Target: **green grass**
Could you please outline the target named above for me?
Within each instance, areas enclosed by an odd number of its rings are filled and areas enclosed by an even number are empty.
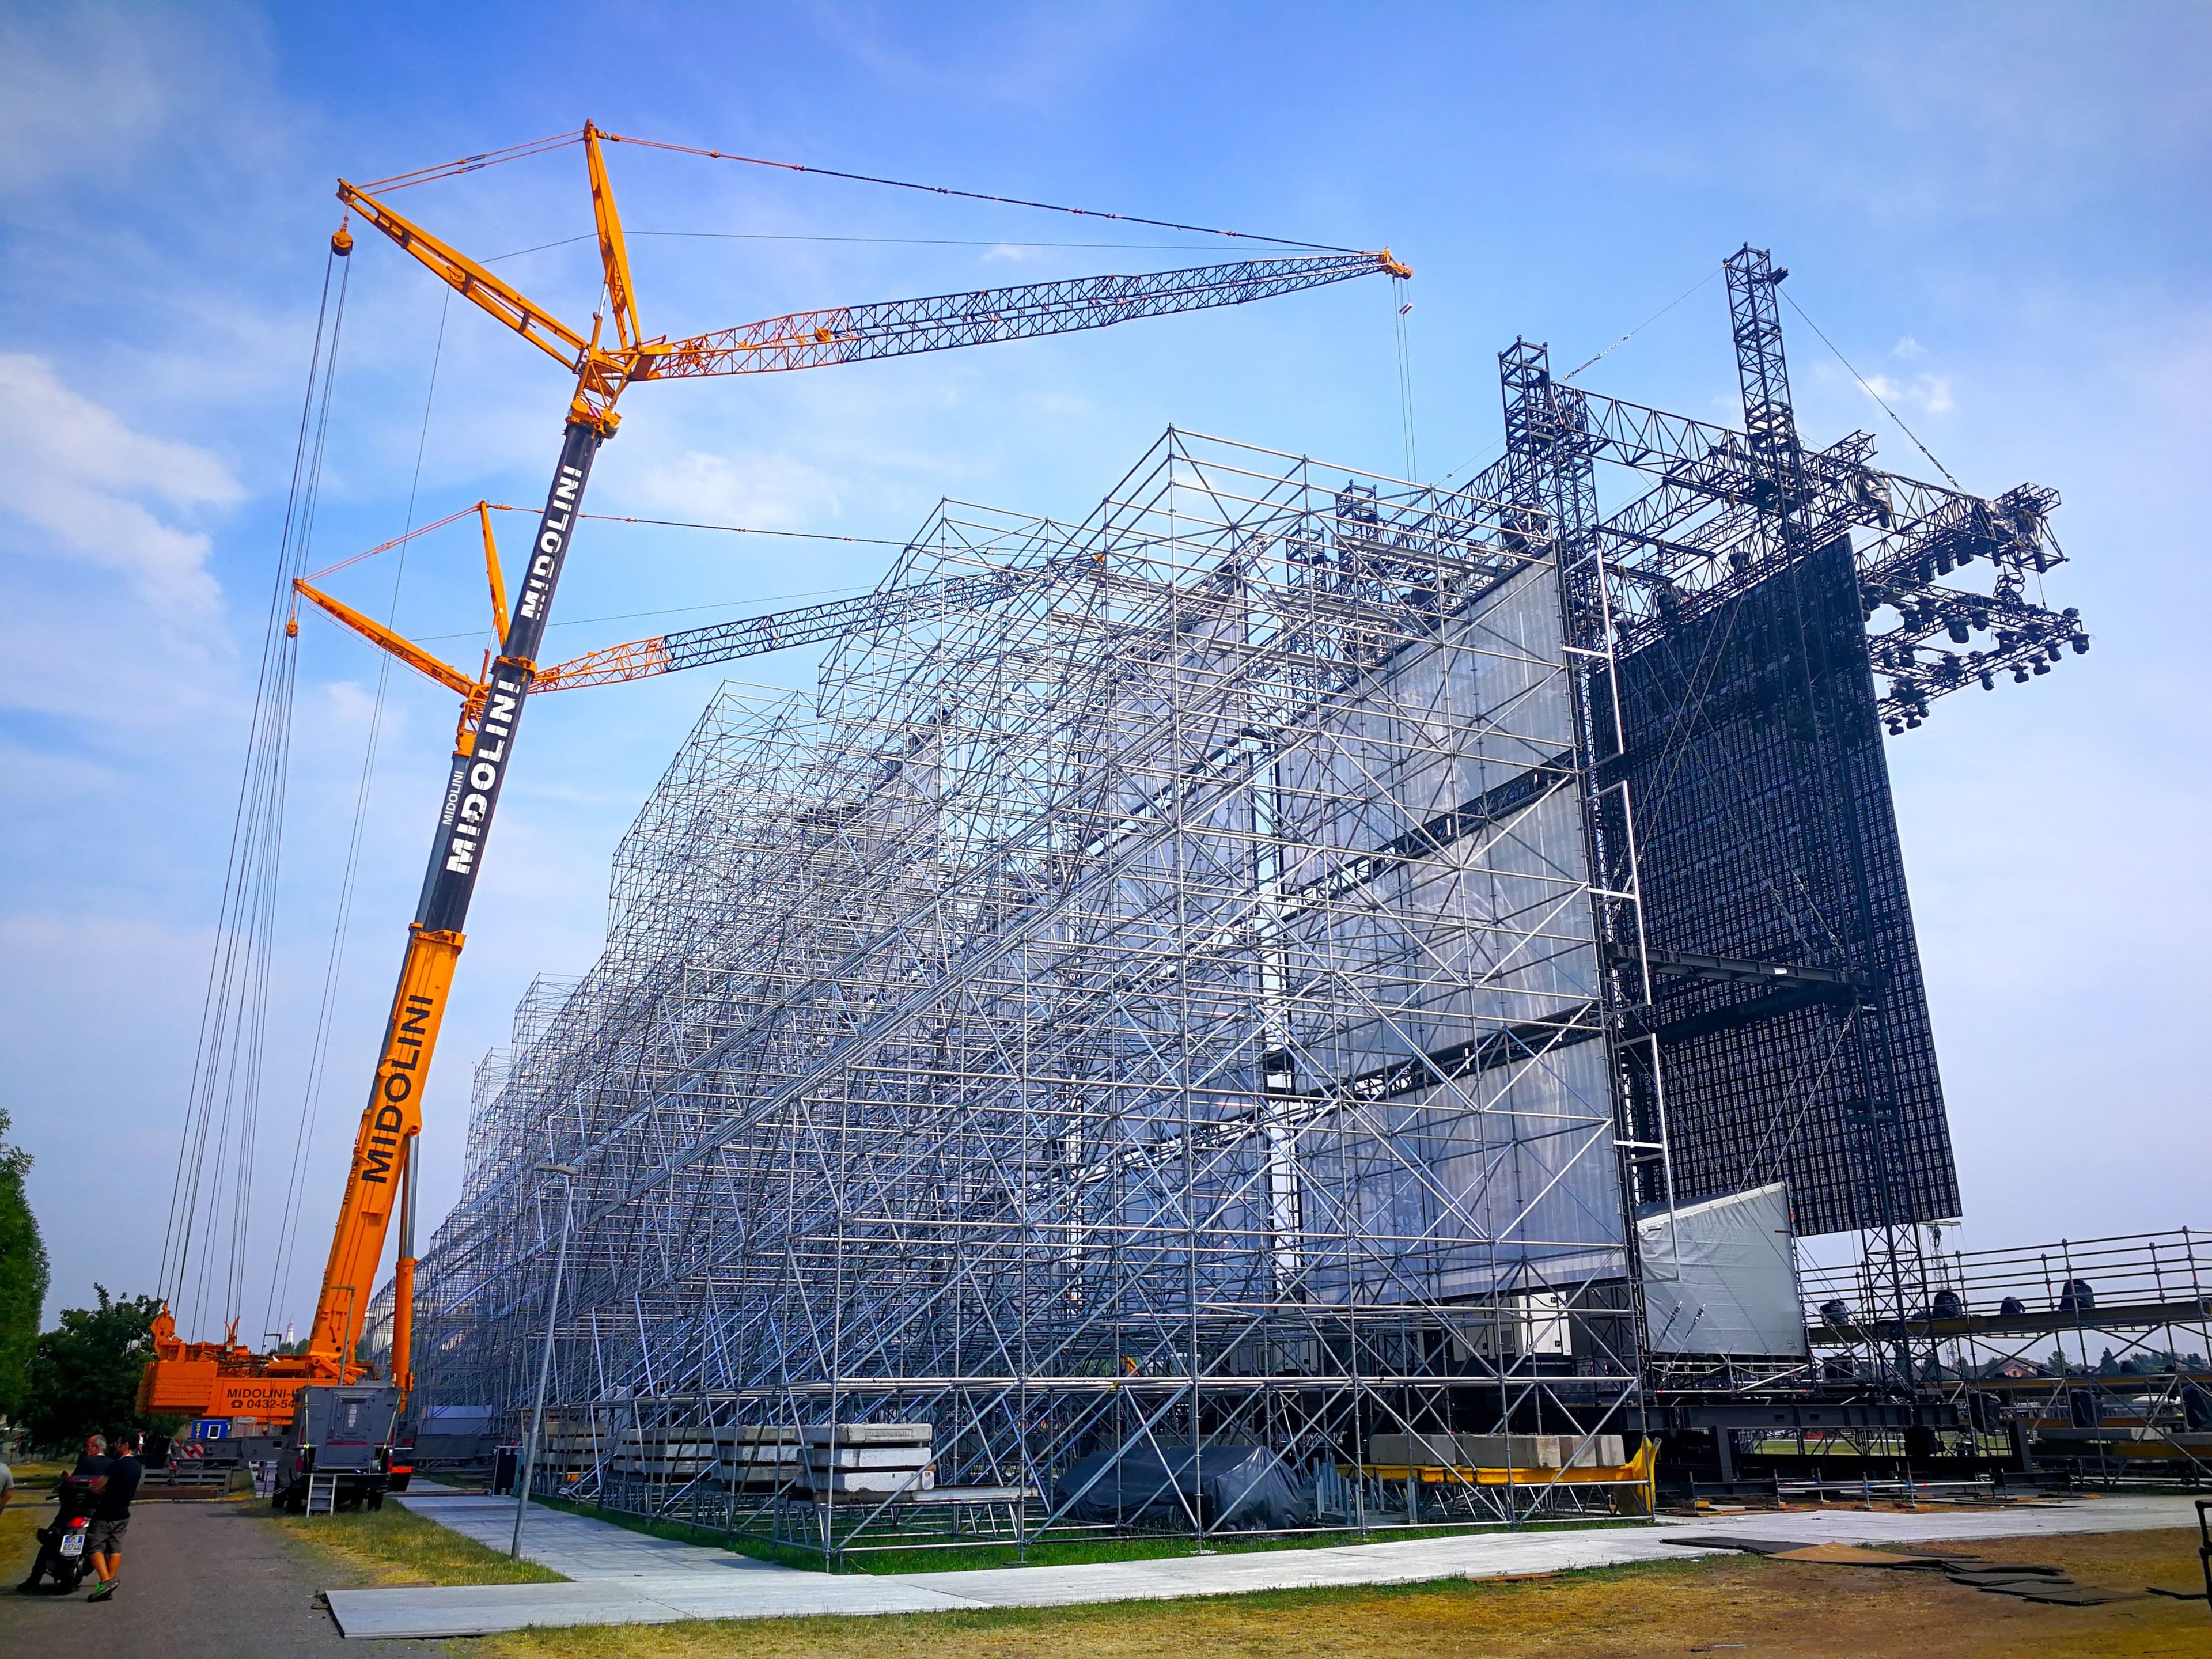
[[[36,1498],[27,1502],[20,1485],[8,1508],[0,1513],[0,1593],[3,1593],[7,1586],[19,1582],[27,1573],[38,1549],[34,1534],[52,1512]]]
[[[364,1575],[372,1583],[452,1585],[562,1582],[562,1576],[533,1562],[512,1559],[459,1533],[393,1504],[380,1510],[349,1511],[332,1516],[270,1516],[270,1522],[295,1540],[331,1554]]]
[[[1429,1603],[1519,1601],[1541,1617],[1540,1596],[1559,1584],[1632,1597],[1655,1582],[1711,1572],[1704,1561],[1688,1560],[1586,1569],[1548,1577],[1544,1583],[1453,1580],[1419,1584],[1268,1590],[1158,1601],[1091,1603],[1063,1607],[1000,1607],[941,1613],[811,1616],[801,1619],[685,1621],[651,1626],[543,1627],[492,1636],[477,1650],[505,1659],[968,1659],[1069,1655],[1187,1658],[1195,1650],[1240,1659],[1267,1659],[1303,1638],[1295,1659],[1316,1653],[1332,1659],[1401,1650],[1402,1609]],[[1374,1635],[1381,1641],[1354,1645],[1346,1636]],[[1452,1659],[1482,1647],[1454,1645]],[[1741,1569],[1756,1572],[1766,1564],[1753,1558]]]
[[[707,1547],[725,1549],[747,1557],[804,1571],[823,1571],[821,1557],[814,1553],[744,1534],[726,1534],[720,1530],[663,1518],[649,1518],[565,1498],[534,1496],[532,1501],[556,1510],[604,1522],[646,1535]]]
[[[1399,1541],[1509,1531],[1497,1522],[1416,1528],[1378,1527],[1363,1537],[1350,1531],[1290,1535],[1218,1535],[1201,1548],[1188,1536],[1048,1537],[1023,1546],[1004,1542],[935,1547],[848,1548],[840,1570],[877,1577],[1031,1565],[1062,1565],[1190,1558],[1203,1553],[1220,1554],[1331,1547],[1361,1542]],[[671,1519],[650,1518],[562,1498],[544,1498],[548,1506],[669,1540],[718,1548],[803,1571],[827,1571],[818,1553],[744,1533],[730,1533]],[[1524,1531],[1648,1525],[1641,1519],[1606,1518],[1532,1523]]]
[[[15,1491],[15,1503],[21,1503],[26,1493],[42,1493],[52,1491],[63,1473],[72,1465],[61,1462],[20,1461],[10,1464]]]
[[[1497,1522],[1408,1528],[1374,1528],[1364,1536],[1352,1531],[1298,1534],[1215,1535],[1202,1547],[1188,1536],[1044,1538],[1026,1547],[1006,1543],[941,1547],[872,1548],[847,1552],[845,1569],[882,1577],[1024,1565],[1042,1566],[1192,1558],[1202,1554],[1229,1554],[1337,1547],[1366,1542],[1393,1542],[1510,1531]],[[1646,1524],[1641,1521],[1606,1520],[1534,1523],[1522,1531]]]
[[[1715,1555],[1504,1580],[1441,1580],[1423,1584],[1285,1589],[1176,1600],[871,1616],[832,1616],[531,1630],[489,1638],[469,1650],[489,1659],[1027,1659],[1066,1655],[1093,1659],[1356,1659],[1372,1654],[1399,1659],[1560,1659],[1567,1655],[1616,1659],[1735,1648],[1786,1659],[1888,1659],[1905,1650],[1948,1659],[2141,1659],[2203,1656],[2203,1606],[2145,1596],[2087,1607],[2039,1607],[1979,1595],[1939,1575],[1853,1570],[1735,1555]],[[2154,1532],[1980,1541],[2003,1559],[2043,1560],[2100,1588],[2196,1583],[2195,1528]]]

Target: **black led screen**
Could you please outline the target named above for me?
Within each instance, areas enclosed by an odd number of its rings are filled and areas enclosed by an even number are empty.
[[[1633,806],[1646,943],[1657,953],[1826,969],[1826,980],[1768,981],[1692,964],[1659,974],[1645,1030],[1656,1031],[1677,1200],[1689,1202],[1785,1177],[1801,1236],[1957,1216],[1960,1206],[1884,755],[1856,581],[1848,544],[1839,539],[1626,658],[1620,669],[1625,773]]]

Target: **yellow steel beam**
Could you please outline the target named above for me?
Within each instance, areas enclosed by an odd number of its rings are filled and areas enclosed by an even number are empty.
[[[411,668],[467,699],[480,689],[477,680],[427,653],[390,629],[312,586],[301,578],[294,580],[295,589],[334,618]]]

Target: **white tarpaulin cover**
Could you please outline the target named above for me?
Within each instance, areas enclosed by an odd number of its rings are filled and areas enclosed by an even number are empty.
[[[1807,1340],[1794,1268],[1792,1237],[1785,1184],[1778,1182],[1653,1215],[1638,1222],[1651,1349],[1657,1352],[1776,1356],[1807,1354]]]

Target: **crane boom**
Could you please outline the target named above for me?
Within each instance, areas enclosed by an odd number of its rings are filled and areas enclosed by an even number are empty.
[[[1094,556],[1078,554],[1024,569],[988,569],[654,636],[600,648],[539,670],[529,687],[530,695],[633,681],[880,631],[893,625],[925,623],[953,611],[998,602],[1042,584],[1097,568]],[[486,705],[489,687],[299,578],[293,588],[337,622],[430,680],[462,697],[464,730],[473,729]],[[494,582],[495,615],[505,622],[504,603]],[[495,575],[499,569],[495,551],[486,562]]]
[[[1059,559],[1030,569],[977,572],[787,611],[734,620],[602,648],[542,670],[532,688],[534,694],[617,683],[705,666],[879,630],[894,623],[927,622],[948,612],[1005,599],[1042,582],[1096,567],[1091,557]]]
[[[799,369],[1097,328],[1137,319],[1248,302],[1377,273],[1411,274],[1386,252],[1285,257],[1137,275],[1091,276],[1008,288],[799,313],[646,348],[637,379],[663,380]]]
[[[612,435],[617,399],[631,382],[822,367],[1102,327],[1136,319],[1240,304],[1375,274],[1408,279],[1412,270],[1388,251],[1286,256],[1139,275],[1103,276],[794,313],[669,342],[665,336],[643,338],[621,223],[596,127],[587,122],[582,132],[604,275],[618,337],[615,349],[603,347],[596,325],[588,336],[362,188],[339,179],[338,198],[458,293],[555,358],[578,376],[571,416]]]

